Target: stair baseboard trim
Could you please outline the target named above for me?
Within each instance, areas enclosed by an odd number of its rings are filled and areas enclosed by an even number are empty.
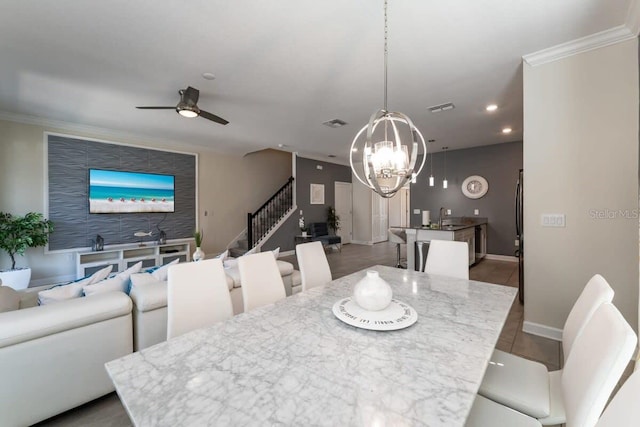
[[[557,341],[562,341],[562,329],[552,327],[545,325],[534,323],[535,322],[523,321],[523,331],[531,334],[550,339]]]
[[[484,259],[500,261],[514,262],[518,262],[518,257],[512,256],[501,255],[493,254],[485,254]]]
[[[279,253],[279,257],[284,257],[291,256],[295,255],[295,250],[291,250],[287,251],[284,251]]]

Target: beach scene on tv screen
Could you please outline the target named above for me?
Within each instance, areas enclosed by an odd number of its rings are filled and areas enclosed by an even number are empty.
[[[90,169],[89,174],[89,197],[90,213],[133,213],[156,212],[174,212],[174,176],[142,173]]]

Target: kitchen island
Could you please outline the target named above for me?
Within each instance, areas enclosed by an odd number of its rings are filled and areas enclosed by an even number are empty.
[[[487,218],[477,217],[472,218],[466,217],[451,217],[443,220],[442,228],[416,227],[405,229],[407,237],[407,268],[412,269],[418,269],[420,262],[416,263],[416,243],[427,242],[434,240],[463,241],[468,243],[469,249],[469,266],[483,258],[486,254],[487,240]]]

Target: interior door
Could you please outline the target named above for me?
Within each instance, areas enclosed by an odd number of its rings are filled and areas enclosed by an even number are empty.
[[[409,224],[408,220],[409,200],[409,188],[401,188],[394,196],[388,199],[388,223],[390,227],[407,227]]]
[[[343,245],[344,244],[350,243],[352,239],[352,190],[352,184],[344,182],[335,182],[335,205],[336,213],[340,219],[340,228],[337,232],[337,235],[341,237]]]
[[[389,225],[389,221],[388,212],[389,208],[388,199],[382,197],[376,193],[372,191],[372,237],[373,243],[383,242],[388,240],[387,232]]]

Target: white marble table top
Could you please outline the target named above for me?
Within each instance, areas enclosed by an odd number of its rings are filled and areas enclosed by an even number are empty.
[[[332,306],[338,300],[350,295],[356,282],[365,275],[363,271],[335,280],[325,287],[309,290],[205,329],[200,329],[106,364],[107,370],[133,422],[138,426],[272,425],[383,426],[463,426],[516,292],[515,288],[450,278],[375,265],[379,274],[393,286],[394,298],[412,306],[418,312],[418,321],[407,329],[385,332],[358,329],[341,322],[332,314]]]

